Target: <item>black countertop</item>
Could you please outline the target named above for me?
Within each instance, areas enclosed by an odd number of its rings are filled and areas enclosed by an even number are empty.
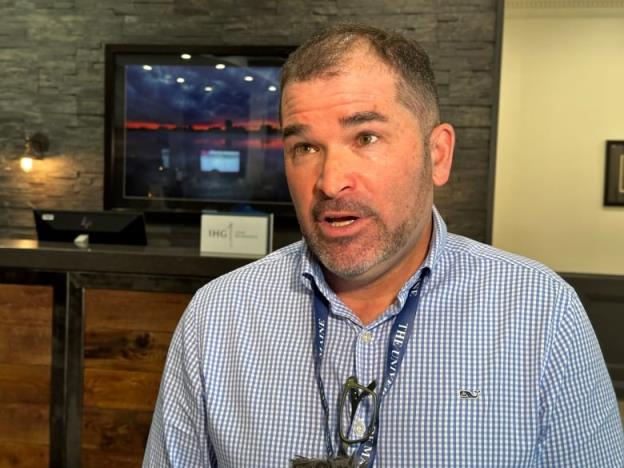
[[[176,276],[217,277],[253,261],[253,259],[209,256],[202,255],[197,247],[148,246],[142,247],[118,245],[91,244],[88,248],[81,248],[71,243],[43,242],[28,240],[0,239],[0,269],[23,269],[45,271],[103,272],[108,273],[142,274]]]

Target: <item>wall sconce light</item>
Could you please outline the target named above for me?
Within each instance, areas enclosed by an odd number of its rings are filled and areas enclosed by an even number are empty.
[[[49,149],[49,139],[44,133],[36,133],[25,138],[25,153],[20,159],[20,167],[25,172],[31,172],[33,165],[33,159],[42,159],[44,155]]]

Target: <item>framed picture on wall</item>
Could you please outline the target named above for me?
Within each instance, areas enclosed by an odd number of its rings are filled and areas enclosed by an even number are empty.
[[[624,140],[614,141],[616,140],[608,140],[606,146],[606,164],[605,185],[604,206],[624,206]]]

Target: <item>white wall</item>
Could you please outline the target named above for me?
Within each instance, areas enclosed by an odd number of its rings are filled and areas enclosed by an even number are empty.
[[[624,207],[603,207],[605,159],[605,143],[607,139],[624,140],[624,7],[607,10],[592,9],[528,10],[507,9],[504,30],[493,234],[493,245],[542,261],[557,271],[624,275]]]

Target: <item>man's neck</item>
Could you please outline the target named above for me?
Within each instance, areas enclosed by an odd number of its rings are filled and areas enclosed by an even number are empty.
[[[423,234],[415,247],[403,257],[399,263],[375,275],[368,273],[356,278],[341,278],[325,270],[326,281],[346,306],[350,308],[359,319],[366,325],[373,322],[377,318],[392,304],[401,288],[415,272],[419,269],[427,255],[432,234],[432,222],[425,229]]]

